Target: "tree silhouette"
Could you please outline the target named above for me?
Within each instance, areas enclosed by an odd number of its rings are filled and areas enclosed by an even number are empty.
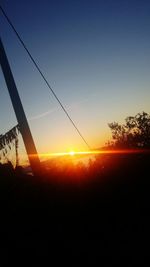
[[[7,159],[7,154],[10,149],[11,151],[12,145],[15,145],[16,159],[16,166],[17,166],[19,161],[18,154],[18,136],[20,132],[20,130],[19,125],[17,125],[10,130],[4,134],[2,135],[1,133],[0,138],[0,161],[2,157]]]
[[[125,124],[120,125],[116,122],[110,123],[108,125],[111,130],[112,134],[112,138],[113,140],[111,145],[114,147],[121,148],[150,148],[150,116],[147,112],[142,112],[134,116],[130,116],[125,119]]]

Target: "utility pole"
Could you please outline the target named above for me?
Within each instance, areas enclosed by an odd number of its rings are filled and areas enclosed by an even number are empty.
[[[16,116],[20,130],[24,143],[29,160],[34,176],[35,175],[39,174],[40,165],[40,161],[38,155],[34,142],[29,126],[21,101],[13,76],[7,57],[4,47],[0,37],[0,63],[3,73],[8,90]]]

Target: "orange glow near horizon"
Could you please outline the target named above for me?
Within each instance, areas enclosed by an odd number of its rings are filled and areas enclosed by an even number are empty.
[[[69,156],[71,160],[78,159],[90,156],[98,155],[115,154],[131,154],[146,153],[150,153],[150,149],[145,150],[143,149],[119,149],[117,150],[100,150],[82,151],[78,151],[72,150],[68,152],[63,152],[45,153],[38,153],[38,155],[40,159],[41,161],[54,158],[67,157],[69,160]],[[26,160],[26,163],[23,158],[25,158],[25,155],[21,154],[23,155],[20,155],[22,159],[20,160],[22,165],[24,166],[28,165]],[[30,155],[30,157],[36,157],[37,155]]]
[[[141,153],[150,152],[150,150],[134,149],[119,149],[121,150],[117,149],[119,150],[100,150],[78,151],[62,152],[46,153],[38,153],[39,157],[43,157],[45,158],[52,157],[69,156],[75,156],[82,155],[80,156],[89,155],[106,154],[132,154]],[[31,157],[34,157],[34,155],[31,155]]]

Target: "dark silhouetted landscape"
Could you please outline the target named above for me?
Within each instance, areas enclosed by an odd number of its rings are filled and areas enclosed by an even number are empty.
[[[105,154],[97,155],[94,160],[89,160],[89,165],[85,166],[80,162],[76,165],[65,163],[59,168],[54,166],[54,162],[48,165],[50,167],[37,177],[23,173],[23,168],[18,166],[15,170],[10,162],[0,165],[0,187],[1,209],[1,261],[5,267],[10,261],[21,266],[45,266],[48,264],[54,266],[66,265],[71,266],[112,266],[112,264],[139,265],[144,266],[149,260],[149,247],[150,221],[149,207],[150,197],[149,190],[150,186],[149,171],[149,163],[150,155],[148,151],[142,152],[138,152],[133,154],[127,153]]]

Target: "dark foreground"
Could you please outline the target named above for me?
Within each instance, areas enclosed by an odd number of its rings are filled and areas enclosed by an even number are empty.
[[[36,177],[31,177],[8,169],[0,168],[0,208],[1,213],[0,226],[0,241],[1,245],[0,254],[0,266],[107,266],[118,265],[133,266],[138,265],[145,266],[149,266],[150,262],[149,248],[150,236],[150,210],[149,205],[150,201],[149,155],[142,155],[138,155],[120,156],[112,155],[103,160],[103,164],[98,164],[92,165],[90,170],[86,174],[80,169],[76,182],[67,178],[76,174],[70,170],[69,175],[64,172],[64,177],[60,177],[61,174],[51,173],[52,180],[49,173],[42,176]]]

